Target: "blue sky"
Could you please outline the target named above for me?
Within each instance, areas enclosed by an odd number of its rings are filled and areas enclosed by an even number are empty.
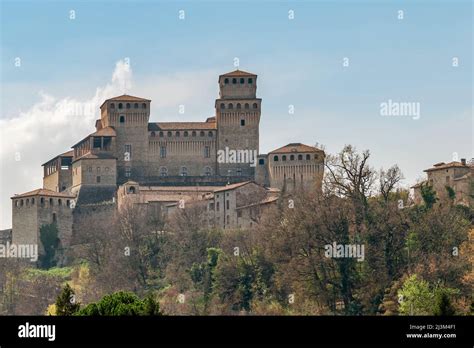
[[[0,228],[10,227],[10,196],[36,188],[41,185],[42,172],[39,166],[55,154],[65,151],[80,138],[93,130],[93,123],[84,124],[80,114],[68,119],[81,126],[64,127],[61,114],[48,108],[63,100],[84,103],[98,96],[124,92],[152,99],[152,121],[198,121],[214,114],[214,100],[218,93],[217,76],[234,69],[234,57],[240,58],[240,69],[258,74],[258,96],[263,99],[260,133],[260,152],[264,153],[291,142],[324,144],[328,153],[338,152],[345,144],[354,144],[359,150],[368,149],[373,153],[371,163],[376,169],[398,163],[404,173],[407,186],[423,176],[422,170],[439,161],[451,161],[455,151],[461,157],[472,158],[472,80],[472,3],[468,1],[196,1],[177,2],[164,1],[7,1],[1,0],[1,110],[0,117],[2,138],[15,142],[14,146],[3,143],[0,161]],[[388,100],[420,103],[421,118],[380,116],[380,104]],[[121,88],[110,81],[113,71],[130,82],[131,87]],[[130,61],[130,69],[121,76],[116,64],[127,57]],[[459,67],[452,67],[453,56],[459,58]],[[179,104],[186,106],[184,115],[178,113]],[[185,20],[178,19],[180,9],[185,11]],[[294,105],[295,114],[288,114],[288,105]],[[21,67],[14,66],[16,57],[21,58]],[[343,67],[343,57],[349,58],[349,66]],[[45,106],[45,94],[54,100]],[[70,10],[75,10],[76,19],[70,20]],[[21,152],[21,160],[12,160],[17,152]],[[403,10],[403,20],[398,19],[398,10]],[[288,19],[290,9],[294,11],[294,19]],[[31,126],[17,126],[22,122]]]

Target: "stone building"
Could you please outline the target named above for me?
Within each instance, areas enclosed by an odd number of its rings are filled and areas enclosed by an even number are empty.
[[[455,194],[454,203],[469,206],[473,206],[473,183],[472,179],[474,170],[473,160],[471,163],[467,163],[465,159],[461,159],[461,162],[455,161],[447,163],[442,162],[432,165],[434,166],[423,171],[427,174],[427,179],[411,187],[413,190],[414,204],[421,204],[423,201],[421,193],[421,189],[422,185],[428,185],[432,187],[436,193],[437,197],[440,201],[445,201],[448,197],[448,191],[447,187],[451,188]]]
[[[239,70],[218,76],[219,95],[215,102],[215,115],[202,122],[150,122],[151,100],[128,95],[123,95],[105,100],[100,107],[100,117],[95,124],[95,131],[73,145],[71,150],[56,156],[43,164],[44,171],[43,188],[12,197],[13,222],[12,231],[14,242],[25,242],[38,243],[39,228],[44,224],[57,223],[63,243],[67,245],[76,224],[84,212],[92,213],[97,205],[106,206],[105,211],[118,211],[121,205],[127,202],[146,206],[150,214],[167,214],[184,202],[202,202],[207,208],[211,223],[222,228],[250,227],[259,220],[255,214],[276,201],[280,189],[289,191],[301,188],[321,188],[325,153],[318,148],[298,143],[292,143],[265,154],[259,154],[259,126],[262,109],[262,100],[257,97],[257,75]]]

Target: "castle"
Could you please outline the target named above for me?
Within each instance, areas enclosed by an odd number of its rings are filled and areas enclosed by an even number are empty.
[[[259,154],[259,126],[263,101],[257,97],[257,75],[240,70],[236,70],[219,76],[219,96],[215,101],[215,116],[207,118],[204,122],[149,122],[151,100],[128,95],[124,95],[105,100],[100,107],[100,117],[95,124],[95,131],[72,146],[72,150],[59,154],[43,164],[44,171],[43,188],[11,197],[13,218],[12,241],[17,244],[39,244],[39,231],[42,225],[55,223],[58,228],[61,244],[66,247],[70,242],[75,223],[81,217],[79,212],[93,206],[106,205],[117,211],[126,201],[147,206],[151,214],[159,212],[168,214],[190,202],[200,202],[205,205],[211,223],[221,228],[239,228],[249,227],[258,222],[258,216],[265,207],[277,201],[282,190],[289,191],[299,189],[321,188],[325,154],[318,148],[298,143],[292,143],[265,154]]]

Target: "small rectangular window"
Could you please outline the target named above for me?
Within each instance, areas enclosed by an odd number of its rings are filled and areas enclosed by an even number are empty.
[[[125,167],[125,177],[130,177],[131,175],[131,168],[129,167]]]
[[[99,176],[96,177],[96,182],[99,183],[101,182],[101,177]]]
[[[216,204],[216,211],[220,211],[220,204],[218,201]]]
[[[226,209],[229,210],[230,208],[230,203],[228,199],[226,202]]]
[[[210,148],[209,146],[205,146],[204,149],[204,157],[206,158],[210,158]]]
[[[209,210],[214,210],[214,203],[210,203],[209,208]]]
[[[125,160],[131,160],[132,152],[132,145],[128,144],[126,144],[125,147]]]
[[[166,158],[166,147],[164,146],[160,146],[160,157],[162,158]]]
[[[240,124],[241,126],[245,126],[245,120],[243,119],[241,119]]]

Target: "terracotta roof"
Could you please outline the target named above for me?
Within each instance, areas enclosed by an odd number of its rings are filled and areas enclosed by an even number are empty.
[[[302,152],[323,152],[323,151],[315,147],[299,143],[291,143],[289,144],[284,146],[270,152],[269,153],[269,154],[278,153],[292,153],[297,152],[295,153]]]
[[[444,169],[456,167],[463,168],[469,168],[469,166],[467,165],[462,164],[461,162],[453,161],[454,162],[446,163],[443,162],[435,164],[432,168],[430,168],[423,171],[425,172],[434,171]]]
[[[110,154],[102,153],[96,154],[88,153],[84,155],[75,159],[74,162],[84,159],[117,159],[116,157]]]
[[[218,192],[230,190],[246,185],[252,182],[253,181],[247,181],[243,182],[227,185],[223,187],[216,190],[214,190],[214,192]]]
[[[90,136],[116,136],[116,132],[114,128],[110,126],[108,127],[102,128],[95,132],[89,135]]]
[[[167,130],[209,130],[216,129],[216,122],[161,122],[157,123],[148,123],[148,130],[152,131]]]
[[[269,196],[258,202],[250,204],[244,206],[236,207],[236,210],[242,209],[250,207],[255,206],[272,203],[278,200],[279,198],[280,197],[270,196]]]
[[[68,151],[56,156],[44,163],[41,165],[43,166],[48,163],[54,160],[59,157],[73,157],[74,151],[75,150],[72,150]]]
[[[207,123],[212,122],[216,122],[216,117],[214,116],[212,117],[208,117],[206,120]]]
[[[31,191],[21,194],[15,195],[10,199],[28,197],[32,196],[36,196],[40,195],[41,196],[60,197],[71,198],[75,198],[75,195],[68,194],[63,192],[58,192],[47,189],[38,189]]]
[[[130,102],[144,101],[151,102],[151,100],[138,97],[125,94],[123,94],[123,95],[107,99],[106,99],[100,107],[101,107],[108,101],[132,101]]]
[[[221,76],[258,76],[255,74],[251,73],[237,69],[237,70],[220,75]]]

